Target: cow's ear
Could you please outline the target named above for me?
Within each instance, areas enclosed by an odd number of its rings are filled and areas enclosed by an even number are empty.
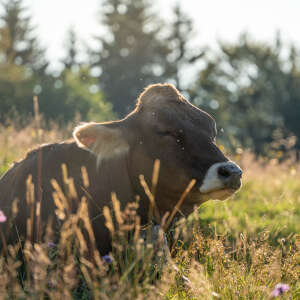
[[[88,124],[81,125],[75,128],[73,135],[75,139],[78,146],[86,149],[93,153],[97,156],[99,160],[110,158],[116,155],[127,152],[129,149],[129,145],[123,135],[122,130],[119,126],[113,125],[113,123],[106,124],[92,123],[86,123]]]

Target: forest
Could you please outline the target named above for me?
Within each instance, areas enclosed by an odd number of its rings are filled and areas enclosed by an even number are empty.
[[[62,66],[60,70],[50,70],[45,51],[37,36],[28,10],[21,0],[3,1],[0,26],[0,121],[3,125],[11,119],[26,123],[33,115],[33,97],[37,96],[41,113],[46,123],[53,122],[63,125],[75,119],[101,121],[124,117],[134,106],[138,95],[148,84],[160,82],[173,83],[194,104],[213,115],[217,121],[219,131],[218,140],[229,149],[248,149],[258,156],[273,157],[284,160],[292,155],[299,159],[300,139],[299,117],[300,107],[300,70],[299,49],[293,44],[283,44],[280,32],[274,37],[273,42],[258,42],[246,32],[234,43],[219,42],[217,49],[211,49],[205,45],[194,46],[193,42],[196,33],[192,19],[184,12],[179,4],[172,8],[173,19],[168,23],[155,14],[148,1],[133,1],[111,0],[99,2],[99,32],[105,30],[106,34],[95,36],[93,46],[83,45],[74,30],[70,29],[65,39],[65,55],[60,60]],[[190,76],[191,66],[195,75]],[[86,53],[79,53],[82,47]]]

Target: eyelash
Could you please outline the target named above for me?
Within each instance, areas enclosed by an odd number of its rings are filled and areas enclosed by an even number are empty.
[[[174,133],[170,131],[163,131],[165,132],[160,132],[161,135],[165,136],[169,136],[176,140],[176,142],[180,145],[184,144],[183,143],[183,137],[176,133]]]
[[[164,136],[174,136],[172,137],[176,136],[170,131],[158,131],[158,134]]]

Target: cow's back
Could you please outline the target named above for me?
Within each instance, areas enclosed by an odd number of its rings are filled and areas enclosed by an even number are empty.
[[[51,179],[55,179],[63,190],[65,185],[63,180],[62,171],[62,164],[66,165],[69,178],[73,178],[78,198],[72,201],[73,212],[77,208],[76,204],[84,195],[88,199],[89,211],[96,239],[97,246],[101,253],[107,253],[111,247],[109,234],[104,224],[104,218],[102,212],[104,205],[109,205],[111,201],[111,191],[116,192],[122,203],[123,208],[127,202],[135,200],[131,188],[131,180],[128,174],[126,157],[116,157],[108,161],[102,162],[100,167],[97,167],[97,160],[95,156],[89,152],[78,147],[75,142],[65,142],[63,143],[45,145],[28,153],[24,159],[16,163],[0,180],[0,207],[9,218],[11,215],[13,201],[17,198],[18,208],[18,214],[14,221],[14,227],[10,229],[9,239],[15,241],[17,236],[26,234],[26,220],[30,215],[30,209],[26,202],[26,181],[31,174],[35,193],[35,204],[41,197],[41,215],[42,223],[45,224],[51,219],[57,222],[53,197],[54,188],[51,183]],[[89,180],[89,187],[85,188],[83,183],[82,170],[83,165],[86,168]]]
[[[48,144],[29,152],[23,160],[16,162],[10,170],[8,170],[0,180],[0,208],[10,220],[12,213],[12,203],[16,200],[18,211],[16,218],[14,220],[14,224],[10,229],[9,240],[15,240],[16,235],[26,235],[26,220],[30,215],[30,206],[27,202],[27,193],[28,187],[26,183],[31,175],[34,188],[34,211],[36,211],[36,202],[41,199],[41,215],[42,223],[46,224],[49,219],[55,219],[55,206],[52,195],[54,190],[50,179],[55,179],[64,191],[64,185],[62,173],[62,165],[66,164],[68,175],[73,178],[75,184],[79,199],[83,196],[84,192],[81,171],[82,166],[86,167],[91,178],[95,178],[96,174],[95,159],[93,155],[77,146],[75,142],[65,142],[67,143]],[[74,210],[77,208],[73,206]]]
[[[13,200],[17,198],[21,207],[26,199],[26,182],[30,174],[35,187],[35,197],[39,194],[37,187],[38,183],[40,183],[43,200],[51,199],[53,189],[50,182],[52,178],[56,179],[61,186],[62,182],[62,164],[66,164],[70,177],[75,177],[74,180],[77,181],[81,178],[80,166],[86,166],[89,170],[89,172],[93,172],[93,168],[95,159],[90,153],[79,148],[77,146],[74,142],[68,143],[48,144],[34,150],[30,151],[24,159],[14,164],[14,166],[9,170],[4,175],[0,180],[0,206],[5,210],[10,206]]]

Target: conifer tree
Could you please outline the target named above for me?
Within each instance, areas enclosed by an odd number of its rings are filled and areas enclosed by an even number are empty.
[[[74,29],[72,28],[70,28],[67,34],[67,36],[65,44],[66,52],[66,56],[60,61],[64,64],[64,68],[70,70],[75,67],[79,67],[78,56],[78,38],[76,33]]]
[[[220,52],[206,61],[206,68],[199,73],[198,80],[190,91],[195,103],[217,118],[219,126],[226,128],[225,133],[220,135],[225,136],[224,143],[231,143],[234,149],[238,146],[251,149],[255,154],[268,156],[281,155],[289,150],[300,150],[299,116],[300,108],[300,76],[299,55],[292,46],[289,58],[281,54],[289,49],[283,48],[280,36],[277,37],[274,43],[270,44],[253,41],[248,34],[243,34],[237,43],[220,43]]]
[[[98,67],[101,71],[99,78],[100,87],[104,92],[107,98],[113,105],[115,111],[122,115],[126,114],[134,105],[139,92],[148,84],[163,81],[168,63],[166,58],[170,51],[169,47],[162,37],[162,33],[163,23],[151,12],[149,7],[150,1],[146,0],[135,1],[131,0],[106,0],[101,2],[101,10],[102,16],[101,23],[106,30],[106,35],[97,38],[98,44],[98,50],[93,52],[93,59],[92,63],[93,67]]]
[[[184,12],[178,2],[173,9],[173,20],[169,26],[170,30],[169,36],[167,40],[169,46],[171,50],[171,52],[168,57],[168,68],[166,74],[169,77],[175,82],[176,86],[179,90],[183,89],[182,81],[185,79],[182,73],[188,67],[193,66],[203,57],[205,52],[199,47],[192,48],[191,42],[195,34],[194,29],[193,20]]]
[[[39,45],[34,33],[34,28],[31,23],[31,17],[28,15],[27,10],[24,6],[22,0],[5,0],[2,5],[4,11],[0,16],[1,25],[0,26],[0,63],[5,64],[25,66],[32,71],[36,71],[43,72],[46,68],[48,64],[45,60],[44,51]]]

